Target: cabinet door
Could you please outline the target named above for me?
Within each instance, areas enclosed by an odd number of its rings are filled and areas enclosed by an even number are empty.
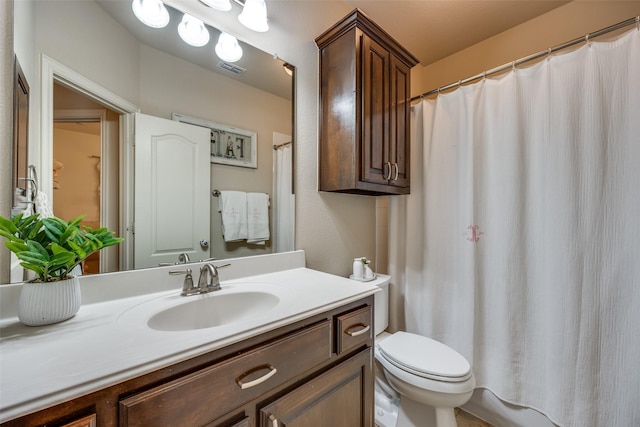
[[[395,57],[391,56],[390,90],[391,94],[390,121],[390,135],[389,160],[391,164],[391,169],[390,184],[399,187],[409,187],[410,145],[410,69]]]
[[[373,425],[373,398],[372,359],[371,347],[361,352],[314,379],[306,383],[260,410],[260,426],[265,427],[369,427]]]
[[[362,164],[361,179],[367,182],[382,184],[386,184],[391,173],[389,146],[389,86],[390,52],[385,48],[366,35],[363,35],[362,48],[363,61],[362,92],[362,124],[361,157]]]

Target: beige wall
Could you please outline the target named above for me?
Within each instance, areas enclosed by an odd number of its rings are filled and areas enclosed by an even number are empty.
[[[54,178],[54,189],[53,208],[56,216],[68,221],[80,215],[85,215],[84,221],[94,227],[100,224],[100,170],[98,166],[101,154],[101,144],[99,132],[100,123],[85,123],[82,128],[93,128],[87,132],[81,132],[65,129],[64,127],[54,125],[54,162],[58,162],[62,167]]]
[[[481,73],[488,70],[541,51],[636,16],[640,15],[640,1],[582,1],[578,0],[567,4],[441,60],[435,63],[421,68],[417,67],[412,70],[412,94],[415,96],[431,90]]]

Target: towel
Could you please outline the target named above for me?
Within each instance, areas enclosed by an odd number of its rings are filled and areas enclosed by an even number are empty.
[[[38,190],[35,200],[35,212],[39,213],[41,218],[49,218],[54,216],[46,194]]]
[[[268,211],[269,205],[269,198],[268,194],[262,193],[247,193],[247,228],[248,234],[247,239],[247,243],[259,245],[265,245],[265,242],[270,239],[269,226],[269,215]]]
[[[225,242],[230,242],[247,239],[247,195],[245,192],[233,191],[221,191],[219,198],[219,211],[221,212],[222,224],[222,231]]]

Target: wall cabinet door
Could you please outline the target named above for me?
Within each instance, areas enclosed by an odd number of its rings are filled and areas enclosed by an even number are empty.
[[[373,382],[371,370],[372,356],[372,348],[368,348],[354,356],[261,409],[259,422],[261,427],[324,427],[328,426],[337,427],[369,427],[373,425]]]
[[[379,43],[364,34],[362,40],[363,61],[362,90],[362,127],[362,179],[368,182],[387,185],[391,173],[390,156],[390,139],[389,88],[390,52]]]
[[[320,167],[319,190],[369,195],[408,194],[410,190],[409,152],[410,146],[410,69],[419,61],[359,10],[355,10],[316,39],[320,52],[320,91],[321,117],[319,163]]]

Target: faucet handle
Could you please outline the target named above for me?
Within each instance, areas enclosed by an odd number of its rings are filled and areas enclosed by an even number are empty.
[[[191,269],[188,268],[184,270],[170,270],[169,273],[171,275],[185,275],[185,277],[182,290],[181,295],[184,296],[190,295],[198,291],[198,288],[194,287],[192,273]]]

